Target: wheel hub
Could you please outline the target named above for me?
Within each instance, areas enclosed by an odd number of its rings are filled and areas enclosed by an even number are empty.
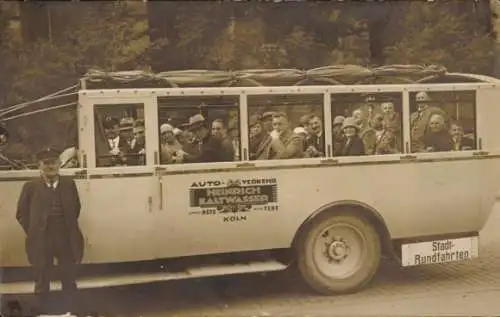
[[[338,261],[342,260],[346,258],[348,254],[347,253],[348,246],[347,245],[344,241],[334,241],[328,245],[328,257],[329,257],[333,260]]]

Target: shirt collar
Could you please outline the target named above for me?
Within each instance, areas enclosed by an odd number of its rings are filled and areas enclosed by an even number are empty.
[[[57,177],[57,179],[51,184],[47,179],[43,178],[43,180],[48,188],[49,188],[53,187],[54,189],[57,188],[59,181],[59,177]]]

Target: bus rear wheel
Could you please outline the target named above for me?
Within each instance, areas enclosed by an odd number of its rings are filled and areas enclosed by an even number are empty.
[[[367,220],[354,215],[346,214],[333,215],[326,213],[318,216],[309,224],[299,238],[297,245],[297,259],[298,267],[304,279],[313,289],[322,294],[336,294],[353,292],[360,289],[370,282],[378,269],[381,257],[381,247],[379,235]]]

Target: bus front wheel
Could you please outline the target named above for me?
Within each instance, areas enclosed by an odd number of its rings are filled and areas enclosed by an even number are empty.
[[[360,289],[370,282],[379,267],[381,256],[381,247],[379,235],[369,222],[363,218],[348,214],[333,215],[326,213],[319,215],[311,221],[299,238],[297,245],[297,261],[299,270],[307,283],[315,290],[323,294],[333,294],[354,292]]]

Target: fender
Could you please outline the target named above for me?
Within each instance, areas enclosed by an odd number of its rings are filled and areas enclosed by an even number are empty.
[[[398,258],[394,251],[391,236],[386,224],[383,218],[377,210],[370,206],[362,202],[354,200],[339,200],[341,201],[332,202],[321,207],[315,211],[307,218],[304,221],[296,232],[291,245],[292,249],[295,249],[296,244],[301,234],[305,233],[308,226],[317,216],[326,212],[334,214],[343,212],[354,213],[360,217],[362,217],[369,221],[375,228],[381,239],[382,254],[396,259]]]

